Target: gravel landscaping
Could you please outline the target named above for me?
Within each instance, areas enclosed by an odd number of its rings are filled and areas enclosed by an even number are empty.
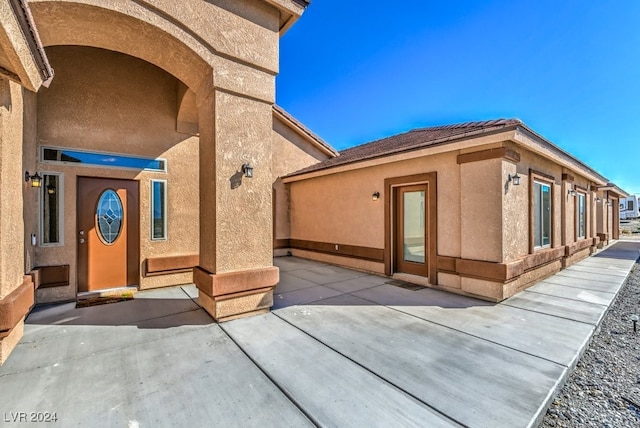
[[[640,265],[636,262],[625,284],[608,312],[585,353],[548,410],[540,427],[580,427],[584,426],[605,427],[640,427],[640,322],[638,322],[638,331],[634,334],[633,323],[630,318],[634,313],[640,315]]]

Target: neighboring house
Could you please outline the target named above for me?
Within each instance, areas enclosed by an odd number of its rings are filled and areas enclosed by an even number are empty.
[[[178,8],[175,0],[29,0],[0,0],[0,363],[5,360],[22,335],[24,319],[34,302],[42,303],[75,300],[77,296],[125,286],[141,289],[196,282],[201,305],[217,320],[269,310],[279,274],[273,263],[274,214],[279,217],[276,223],[288,233],[286,201],[273,204],[273,197],[284,198],[278,177],[336,155],[334,151],[274,104],[276,77],[279,65],[279,39],[304,11],[309,0],[183,0]]]
[[[627,197],[619,199],[620,209],[620,219],[635,219],[640,218],[640,207],[638,195],[632,194]]]
[[[340,155],[290,174],[283,181],[289,186],[291,232],[288,240],[281,240],[280,245],[296,255],[378,273],[458,293],[495,301],[503,300],[539,280],[589,255],[599,246],[618,236],[618,199],[627,195],[591,168],[545,139],[518,120],[495,120],[418,129],[342,151]]]

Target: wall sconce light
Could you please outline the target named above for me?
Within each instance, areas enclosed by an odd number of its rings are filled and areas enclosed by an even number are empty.
[[[33,187],[37,188],[41,187],[42,179],[42,178],[36,171],[35,175],[31,176],[27,170],[25,173],[25,182],[29,182],[30,179],[31,181],[31,187]]]
[[[598,203],[602,201],[603,200],[599,197],[596,197],[595,200],[596,203]]]
[[[242,173],[248,178],[252,178],[253,176],[253,167],[248,163],[246,163],[242,165]]]
[[[380,193],[376,191],[372,195],[372,200],[374,201],[378,201],[380,197]]]
[[[571,196],[577,196],[577,192],[573,189],[569,189],[568,191],[568,195]]]
[[[512,184],[516,186],[520,185],[520,181],[521,177],[517,173],[513,176],[509,174],[509,176],[508,181],[514,183]]]

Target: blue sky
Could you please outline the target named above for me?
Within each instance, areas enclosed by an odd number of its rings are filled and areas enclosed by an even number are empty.
[[[336,148],[341,149],[419,127],[498,118],[519,118],[537,132],[586,163],[629,192],[640,193],[640,4],[637,0],[599,2],[543,0],[512,1],[470,0],[460,2],[423,0],[410,2],[314,0],[300,19],[281,39],[281,66],[277,84],[277,102],[312,130]]]

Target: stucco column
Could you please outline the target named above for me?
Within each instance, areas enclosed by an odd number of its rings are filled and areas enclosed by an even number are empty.
[[[31,277],[24,274],[24,261],[23,190],[26,186],[22,167],[23,105],[22,88],[17,84],[0,78],[0,365],[5,361],[22,336],[25,316],[34,303],[34,291]]]
[[[273,302],[272,291],[279,279],[278,269],[273,267],[271,155],[272,107],[270,103],[215,88],[201,100],[199,109],[200,133],[200,263],[194,270],[194,280],[199,290],[199,303],[217,320],[225,320],[241,316],[268,311]],[[253,168],[253,177],[248,177],[242,170],[245,163]]]

